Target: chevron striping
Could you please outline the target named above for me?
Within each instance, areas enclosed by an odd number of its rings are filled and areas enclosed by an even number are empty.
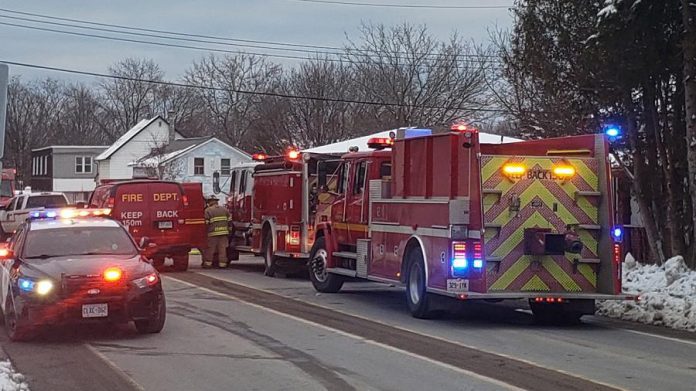
[[[504,290],[524,272],[528,268],[530,261],[528,256],[522,256],[513,263],[503,274],[503,275],[499,278],[490,286],[490,290],[497,290],[499,291]]]
[[[508,161],[508,157],[486,157],[486,159],[491,159],[483,163],[482,170],[482,183],[486,182],[497,172],[501,169],[504,164]]]
[[[581,288],[573,278],[568,275],[555,261],[552,257],[544,257],[542,261],[542,265],[563,287],[567,291],[574,292],[578,292],[582,290]]]
[[[550,287],[537,275],[534,275],[529,281],[522,286],[521,291],[551,291]]]

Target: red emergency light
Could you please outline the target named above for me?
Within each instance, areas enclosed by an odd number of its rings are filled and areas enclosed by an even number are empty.
[[[469,125],[461,123],[456,123],[451,126],[451,131],[458,132],[464,132],[477,133],[478,131],[479,130]]]
[[[262,153],[256,153],[252,155],[252,159],[255,161],[262,161],[266,160],[268,156],[266,154]]]
[[[300,152],[296,150],[289,150],[287,153],[287,158],[291,160],[295,160],[299,159],[300,155]]]
[[[367,144],[369,148],[374,149],[380,150],[385,148],[389,148],[393,146],[394,144],[394,139],[390,138],[382,137],[380,138],[373,138],[369,139]]]

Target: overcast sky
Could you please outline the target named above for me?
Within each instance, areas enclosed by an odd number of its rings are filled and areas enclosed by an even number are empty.
[[[507,28],[511,25],[510,11],[506,8],[494,9],[452,9],[386,8],[313,3],[294,0],[214,0],[190,1],[160,0],[0,0],[0,8],[66,18],[144,28],[244,39],[328,46],[342,46],[346,36],[356,37],[361,21],[391,25],[406,22],[426,25],[435,37],[445,39],[456,30],[463,38],[484,42],[489,38],[487,30],[496,26]],[[205,51],[161,47],[135,43],[118,42],[32,30],[0,24],[0,60],[14,61],[104,73],[109,65],[124,57],[148,57],[159,63],[169,79],[177,79],[194,60],[204,55]],[[468,6],[512,5],[512,0],[353,0],[365,3]],[[0,22],[102,35],[115,35],[107,32],[85,30],[0,17]],[[58,73],[25,69],[12,66],[11,73],[29,79],[46,77],[75,78]],[[212,46],[206,43],[166,41],[151,38],[130,36],[131,39],[166,42],[195,46]],[[269,53],[296,55],[303,54],[247,48],[239,50]],[[36,19],[40,18],[0,11],[0,15]],[[272,59],[287,65],[296,64],[296,60]],[[238,50],[229,46],[217,46],[227,50]],[[52,20],[53,22],[75,24],[71,22]],[[78,77],[87,82],[88,77]]]

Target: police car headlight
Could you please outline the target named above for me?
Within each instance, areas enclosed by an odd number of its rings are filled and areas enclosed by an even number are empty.
[[[18,285],[21,290],[27,292],[34,292],[42,296],[46,295],[52,291],[54,287],[53,281],[47,279],[36,281],[31,279],[25,278],[18,278]]]

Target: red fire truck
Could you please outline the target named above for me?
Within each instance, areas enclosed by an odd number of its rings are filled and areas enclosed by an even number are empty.
[[[15,188],[15,181],[16,171],[13,167],[12,169],[2,169],[0,183],[0,208],[5,207],[8,203],[10,199],[14,196]]]
[[[227,206],[232,216],[233,229],[230,236],[229,257],[236,260],[239,252],[259,254],[263,256],[265,263],[265,275],[272,276],[279,270],[292,271],[305,270],[310,250],[313,244],[315,220],[321,205],[329,205],[333,197],[327,193],[319,197],[316,187],[318,162],[323,162],[322,168],[336,166],[340,160],[340,156],[306,153],[291,150],[284,155],[271,157],[260,154],[253,155],[257,162],[240,165],[231,170],[227,188],[226,183],[220,184],[220,176],[216,173],[214,177],[214,189],[227,195]]]
[[[345,154],[338,181],[338,194],[330,208],[328,221],[317,223],[309,270],[312,285],[320,292],[338,292],[346,279],[358,278],[405,285],[407,303],[414,317],[432,316],[437,295],[465,300],[528,299],[535,316],[542,319],[579,319],[582,315],[594,313],[595,299],[629,299],[621,292],[622,228],[614,226],[610,183],[609,146],[604,135],[588,135],[496,145],[481,144],[476,130],[463,124],[439,133],[399,131],[395,140],[373,140],[374,151]],[[318,180],[321,189],[325,180],[321,174]]]

